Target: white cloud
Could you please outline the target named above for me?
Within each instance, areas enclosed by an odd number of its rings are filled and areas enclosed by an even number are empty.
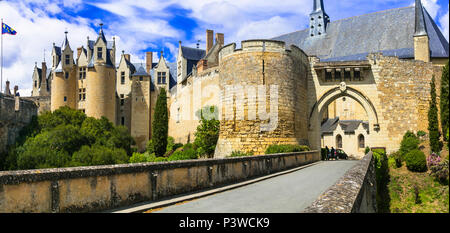
[[[426,9],[432,18],[435,19],[437,15],[440,8],[440,7],[437,2],[437,0],[422,0],[422,3],[423,5]]]
[[[447,7],[447,11],[439,20],[439,24],[440,22],[442,32],[445,38],[449,41],[449,7]]]
[[[47,67],[50,67],[52,42],[61,45],[64,37],[64,32],[67,28],[68,34],[72,50],[76,53],[76,47],[86,44],[86,36],[93,36],[97,34],[88,25],[88,20],[81,20],[72,23],[47,16],[44,12],[48,9],[34,11],[29,8],[23,3],[19,2],[13,3],[0,1],[0,14],[4,18],[4,22],[17,31],[16,36],[4,35],[4,59],[3,82],[7,79],[11,82],[11,86],[18,85],[21,96],[29,96],[31,93],[31,77],[35,63],[37,61],[39,68],[44,58],[44,48],[46,51],[45,59],[47,62]],[[39,4],[47,1],[33,2]],[[81,37],[75,35],[85,35]]]

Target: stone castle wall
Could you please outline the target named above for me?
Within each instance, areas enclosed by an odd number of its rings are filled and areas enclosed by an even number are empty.
[[[377,109],[382,118],[380,120],[380,127],[387,129],[386,133],[386,137],[382,144],[390,151],[398,150],[403,134],[409,130],[415,132],[420,130],[428,132],[428,116],[429,102],[431,98],[430,93],[431,86],[430,85],[432,77],[435,76],[436,90],[438,96],[440,93],[440,81],[442,73],[442,67],[420,61],[412,60],[401,60],[395,57],[387,57],[379,56],[375,62],[371,59],[373,73],[377,86],[376,94],[379,101]],[[439,103],[439,97],[436,102]]]
[[[215,157],[229,156],[233,151],[250,152],[257,154],[263,154],[268,146],[274,144],[308,144],[307,128],[308,124],[306,99],[307,95],[307,68],[308,60],[306,54],[296,47],[291,45],[291,50],[285,50],[285,42],[265,40],[242,41],[242,49],[236,49],[236,44],[226,45],[219,53],[219,83],[222,94],[221,98],[222,106],[222,118],[220,128],[220,135],[216,150]],[[251,99],[249,93],[258,94],[258,84],[266,88],[266,100]],[[248,112],[261,112],[268,113],[274,113],[279,119],[265,119],[259,114],[250,116]],[[271,101],[274,97],[278,97],[278,108],[272,108]],[[243,109],[235,103],[237,98],[244,98]],[[226,90],[228,87],[244,87],[234,92]],[[270,95],[271,86],[276,88],[278,95]],[[239,119],[239,115],[245,118]],[[251,118],[256,120],[249,120]]]
[[[140,76],[133,76],[132,81],[131,106],[131,126],[130,130],[131,132],[131,136],[135,139],[137,147],[139,152],[145,151],[146,145],[150,138],[150,106],[151,102],[150,97],[150,76],[142,76],[143,80],[140,82]]]
[[[7,145],[15,144],[14,143],[21,129],[29,123],[32,119],[32,117],[37,115],[38,109],[34,101],[29,100],[18,97],[6,96],[0,93],[0,152],[5,152]]]
[[[177,91],[171,97],[168,104],[169,108],[169,136],[173,137],[177,143],[184,143],[193,142],[195,138],[195,133],[200,120],[195,114],[205,106],[221,106],[220,101],[219,76],[219,70],[217,66],[206,70],[188,79],[186,85],[180,84],[177,87]]]

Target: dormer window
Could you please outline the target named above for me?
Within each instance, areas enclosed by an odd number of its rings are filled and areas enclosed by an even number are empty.
[[[65,63],[66,65],[70,65],[70,55],[65,55]]]
[[[166,72],[159,72],[157,73],[158,77],[158,84],[166,84]]]
[[[103,52],[101,47],[98,47],[97,50],[97,59],[103,59],[102,56],[102,54]]]

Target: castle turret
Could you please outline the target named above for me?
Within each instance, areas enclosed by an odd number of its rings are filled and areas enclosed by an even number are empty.
[[[86,87],[86,114],[91,117],[100,118],[103,116],[112,122],[116,122],[116,74],[115,63],[112,59],[111,54],[115,54],[115,46],[108,46],[113,43],[107,41],[102,28],[103,24],[100,24],[100,28],[99,35],[93,46],[92,56],[87,67]],[[87,43],[90,43],[89,39]]]
[[[61,48],[54,46],[52,55],[55,63],[57,62],[56,68],[53,69],[52,76],[51,101],[51,111],[56,110],[63,106],[67,106],[71,108],[76,109],[76,67],[73,60],[73,51],[70,46],[66,30],[65,34],[65,38]]]
[[[322,35],[326,34],[327,27],[330,20],[329,16],[325,13],[324,5],[323,0],[314,0],[313,7],[313,11],[310,15],[310,36],[313,37]]]

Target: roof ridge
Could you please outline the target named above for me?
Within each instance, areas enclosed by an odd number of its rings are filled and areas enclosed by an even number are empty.
[[[377,14],[390,11],[397,10],[401,9],[414,8],[414,6],[405,6],[407,7],[403,7],[388,9],[375,12],[372,12],[361,15],[352,16],[341,19],[336,20],[334,21],[330,21],[330,25],[331,24],[338,22],[345,21],[354,18],[371,15],[373,14]],[[287,33],[274,37],[272,38],[276,38],[291,34],[300,32],[309,30],[308,26],[307,28],[299,30],[293,32]]]

